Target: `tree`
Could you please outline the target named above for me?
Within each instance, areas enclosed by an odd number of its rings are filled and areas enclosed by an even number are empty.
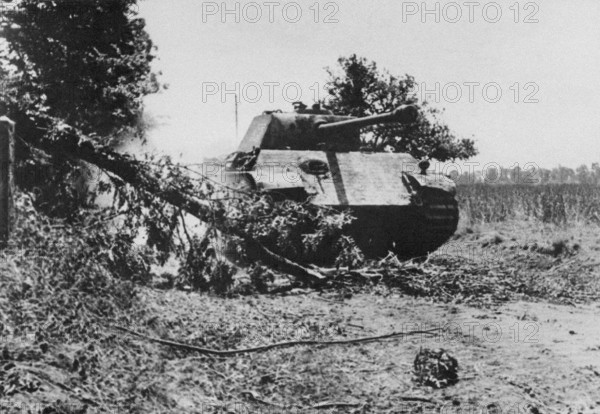
[[[389,148],[396,152],[408,152],[418,159],[429,158],[445,161],[453,159],[467,159],[477,154],[473,139],[458,139],[440,119],[441,111],[432,107],[426,102],[419,102],[415,94],[415,80],[411,75],[395,76],[378,68],[376,63],[355,55],[338,58],[338,69],[327,68],[329,79],[328,97],[323,101],[323,105],[337,113],[361,117],[390,111],[402,104],[413,103],[420,107],[420,115],[416,123],[408,125],[394,125],[369,127],[370,135],[366,143],[376,152]]]
[[[327,209],[295,203],[276,204],[266,195],[237,194],[233,197],[222,197],[223,187],[201,176],[193,176],[186,167],[174,165],[168,157],[142,159],[115,151],[115,143],[124,138],[144,135],[139,123],[143,108],[142,97],[158,90],[158,84],[150,69],[153,47],[144,27],[144,21],[136,18],[133,12],[135,0],[22,0],[6,16],[8,21],[2,26],[8,46],[0,56],[0,74],[10,79],[10,86],[1,93],[8,115],[17,121],[21,140],[21,188],[31,195],[33,187],[45,187],[45,192],[37,194],[37,207],[56,216],[69,218],[73,225],[94,226],[115,234],[119,249],[110,253],[118,263],[128,266],[130,254],[135,250],[135,238],[141,228],[146,229],[148,247],[153,248],[152,260],[165,260],[166,254],[174,252],[185,258],[185,248],[190,254],[197,255],[196,243],[186,229],[183,211],[208,224],[209,229],[204,237],[212,237],[218,231],[235,239],[249,256],[258,255],[263,263],[306,278],[320,280],[320,274],[289,259],[303,254],[302,248],[308,246],[311,254],[320,254],[323,244],[343,252],[354,247],[341,234],[341,227],[350,221],[346,212],[335,214]],[[69,183],[83,163],[96,166],[112,179],[115,203],[99,213],[106,221],[85,223],[90,212],[80,208]],[[223,277],[220,271],[227,266],[215,252],[201,256],[205,270],[219,281]],[[111,226],[111,219],[118,215],[121,220],[118,226]],[[280,251],[274,252],[266,247],[267,242]],[[289,237],[295,225],[298,229],[293,237]],[[206,264],[210,255],[215,266]],[[314,233],[308,232],[308,226],[314,226]],[[138,267],[147,269],[150,263],[146,263]],[[274,225],[278,218],[284,219],[280,224]]]
[[[136,0],[89,0],[83,1],[61,0],[23,0],[5,12],[3,30],[7,42],[0,55],[0,65],[3,75],[11,79],[10,86],[4,90],[1,97],[7,112],[17,123],[20,135],[35,144],[54,139],[51,126],[61,122],[75,127],[95,142],[102,145],[115,144],[124,139],[132,137],[143,137],[143,129],[139,122],[143,107],[142,97],[158,90],[158,83],[149,66],[154,58],[152,42],[144,29],[146,23],[135,15]],[[52,158],[42,157],[20,142],[17,148],[17,184],[26,189],[36,189],[40,205],[51,206],[52,213],[66,215],[76,209],[80,202],[74,183],[82,170],[75,162],[55,154]]]
[[[591,179],[593,184],[598,185],[600,184],[600,164],[598,163],[592,163],[591,170]]]
[[[583,164],[582,165],[576,168],[576,173],[578,182],[581,184],[591,184],[592,182],[591,173],[587,165]]]
[[[560,166],[553,168],[552,173],[552,181],[563,184],[564,183],[571,183],[575,181],[576,174],[574,170],[570,168],[558,165]]]

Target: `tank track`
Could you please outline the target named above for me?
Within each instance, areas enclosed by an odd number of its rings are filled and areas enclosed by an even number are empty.
[[[444,191],[428,188],[422,188],[419,195],[422,200],[422,206],[418,207],[418,226],[413,229],[411,244],[404,249],[400,249],[394,252],[400,255],[406,255],[407,253],[412,257],[417,257],[424,256],[436,250],[450,239],[456,231],[459,218],[458,203],[454,197]]]
[[[415,193],[411,205],[399,206],[386,206],[367,208],[355,208],[351,209],[357,219],[350,228],[350,232],[357,244],[367,257],[386,257],[390,251],[403,258],[412,258],[423,257],[437,249],[449,240],[456,230],[458,222],[458,204],[452,194],[442,190],[422,187]]]

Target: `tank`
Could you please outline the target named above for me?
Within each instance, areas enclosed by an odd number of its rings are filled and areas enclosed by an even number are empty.
[[[402,257],[419,257],[430,253],[446,242],[456,230],[458,219],[455,182],[443,175],[429,171],[429,161],[420,161],[405,153],[369,152],[361,148],[361,127],[386,123],[414,123],[418,116],[418,109],[410,105],[404,105],[389,113],[360,118],[336,115],[315,105],[310,110],[300,102],[294,104],[294,112],[268,111],[254,118],[237,151],[227,158],[225,169],[228,185],[240,190],[267,192],[277,199],[289,199],[308,202],[341,210],[349,209],[356,219],[347,230],[368,258],[384,257],[391,252]]]

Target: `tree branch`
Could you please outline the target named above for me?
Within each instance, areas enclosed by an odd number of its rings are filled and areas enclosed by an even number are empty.
[[[270,266],[293,275],[310,284],[321,284],[325,277],[317,271],[305,267],[271,251],[251,235],[227,225],[221,221],[215,219],[214,212],[209,200],[203,200],[189,194],[175,187],[172,182],[163,182],[149,173],[145,164],[128,155],[117,153],[110,149],[104,148],[96,148],[88,139],[82,138],[75,129],[64,124],[59,129],[57,139],[52,141],[45,139],[38,143],[31,144],[49,153],[58,154],[79,160],[83,160],[111,173],[136,188],[141,189],[196,217],[200,220],[215,226],[218,230],[226,234],[240,237],[246,242],[251,252]]]
[[[344,340],[327,341],[307,340],[290,341],[271,344],[257,347],[234,350],[219,350],[199,347],[174,341],[153,337],[131,330],[121,326],[114,326],[115,329],[145,340],[177,348],[209,355],[225,356],[232,356],[242,354],[260,352],[264,352],[272,349],[306,345],[321,346],[342,345],[364,343],[399,337],[405,337],[424,334],[429,335],[433,335],[439,332],[439,329],[435,328],[427,330],[412,331],[406,332],[394,332],[382,335]]]

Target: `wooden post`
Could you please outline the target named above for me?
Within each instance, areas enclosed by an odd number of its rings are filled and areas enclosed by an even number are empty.
[[[3,115],[0,119],[0,249],[6,247],[12,228],[14,216],[13,208],[14,184],[14,173],[13,169],[14,153],[14,123]]]

